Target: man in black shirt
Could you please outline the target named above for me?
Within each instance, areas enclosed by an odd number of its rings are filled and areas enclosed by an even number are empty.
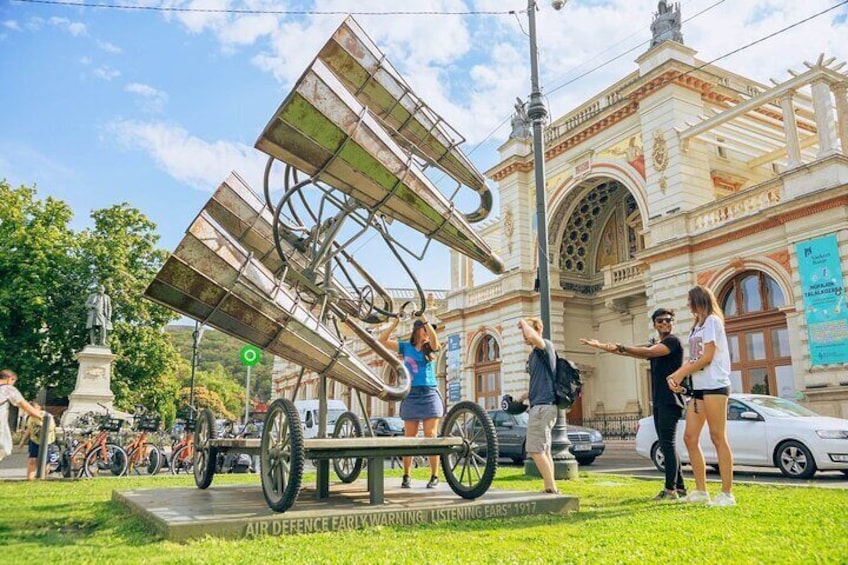
[[[653,500],[674,500],[686,495],[679,458],[676,453],[675,442],[677,423],[681,417],[684,404],[681,396],[670,390],[665,379],[682,365],[683,352],[680,341],[672,332],[674,321],[674,310],[659,307],[652,315],[653,324],[660,337],[660,341],[649,346],[626,346],[621,344],[603,343],[595,339],[581,339],[580,343],[612,353],[650,360],[653,403],[653,417],[661,449],[665,457],[665,488]]]

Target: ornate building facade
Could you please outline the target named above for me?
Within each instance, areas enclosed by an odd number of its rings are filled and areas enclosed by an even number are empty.
[[[766,86],[697,59],[695,50],[669,39],[658,44],[636,60],[638,69],[549,125],[545,130],[552,338],[560,354],[577,362],[586,375],[583,397],[568,415],[573,422],[588,417],[648,415],[651,404],[648,363],[580,347],[579,337],[597,337],[611,342],[646,343],[651,333],[650,312],[661,305],[677,310],[677,332],[685,343],[692,321],[685,296],[698,283],[713,289],[724,311],[731,350],[734,391],[765,393],[798,400],[823,414],[848,417],[848,309],[844,300],[848,250],[848,77],[837,63],[822,56],[784,82]],[[444,334],[461,343],[457,370],[448,372],[448,387],[461,390],[461,396],[493,408],[501,395],[526,390],[526,349],[516,324],[520,317],[539,315],[539,298],[534,289],[537,267],[532,140],[513,135],[500,149],[501,161],[487,172],[500,191],[500,215],[480,230],[504,259],[508,270],[495,280],[475,285],[469,259],[452,255],[452,285],[443,314]],[[480,356],[491,343],[498,352],[497,360]]]
[[[646,343],[651,335],[650,312],[661,306],[677,310],[677,332],[685,343],[692,321],[686,298],[689,288],[700,283],[714,290],[724,311],[731,350],[733,391],[764,393],[797,400],[823,414],[848,417],[848,306],[844,300],[848,261],[848,77],[839,64],[822,56],[783,82],[767,86],[696,59],[696,51],[680,43],[679,9],[667,6],[660,14],[672,23],[654,31],[654,45],[636,61],[638,69],[550,124],[545,129],[552,338],[560,354],[577,362],[586,377],[582,399],[569,411],[569,420],[615,416],[642,416],[650,413],[649,363],[580,347],[579,337],[597,337],[611,342]],[[490,282],[475,284],[471,259],[451,253],[451,290],[433,293],[428,314],[439,320],[439,333],[445,346],[438,362],[439,386],[448,403],[471,399],[488,408],[498,407],[501,396],[527,390],[526,349],[517,326],[518,318],[538,315],[536,219],[532,142],[519,109],[510,139],[499,148],[501,161],[486,173],[498,185],[500,212],[477,229],[506,262],[506,272]],[[274,373],[274,393],[291,398],[297,378],[296,368],[282,362]],[[397,414],[397,406],[366,397],[364,406],[372,416]],[[330,384],[330,397],[344,399],[354,412],[363,413],[353,393],[337,384]],[[354,339],[351,347],[381,374],[388,370]],[[296,397],[315,399],[317,378],[306,376]],[[404,336],[410,328],[401,326],[396,336]]]

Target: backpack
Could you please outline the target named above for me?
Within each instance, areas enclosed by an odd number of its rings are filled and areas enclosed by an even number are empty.
[[[560,357],[557,353],[556,358],[556,370],[552,373],[555,399],[556,406],[561,409],[567,409],[571,407],[581,395],[583,383],[580,372],[574,363],[567,359]]]

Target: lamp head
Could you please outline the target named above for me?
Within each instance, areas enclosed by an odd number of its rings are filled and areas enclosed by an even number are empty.
[[[562,9],[567,2],[569,0],[551,0],[551,5],[554,9],[558,11]]]

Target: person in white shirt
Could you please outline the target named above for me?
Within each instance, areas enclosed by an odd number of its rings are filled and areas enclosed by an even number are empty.
[[[736,502],[732,492],[733,470],[733,458],[726,434],[727,410],[730,387],[731,363],[727,338],[724,327],[722,312],[712,291],[702,286],[696,286],[688,292],[688,305],[695,319],[689,338],[689,361],[667,377],[669,388],[675,392],[682,392],[680,384],[686,376],[691,375],[694,395],[686,414],[684,441],[687,448],[697,489],[682,500],[693,503],[706,503],[715,506],[734,506]],[[699,440],[705,421],[709,427],[710,437],[716,449],[723,490],[711,501],[706,489],[706,467]]]
[[[5,369],[0,372],[0,460],[11,454],[13,446],[11,431],[9,425],[9,416],[8,409],[10,404],[16,406],[31,416],[37,418],[43,418],[45,413],[41,410],[36,408],[26,401],[15,386],[17,379],[17,375],[11,370]]]

